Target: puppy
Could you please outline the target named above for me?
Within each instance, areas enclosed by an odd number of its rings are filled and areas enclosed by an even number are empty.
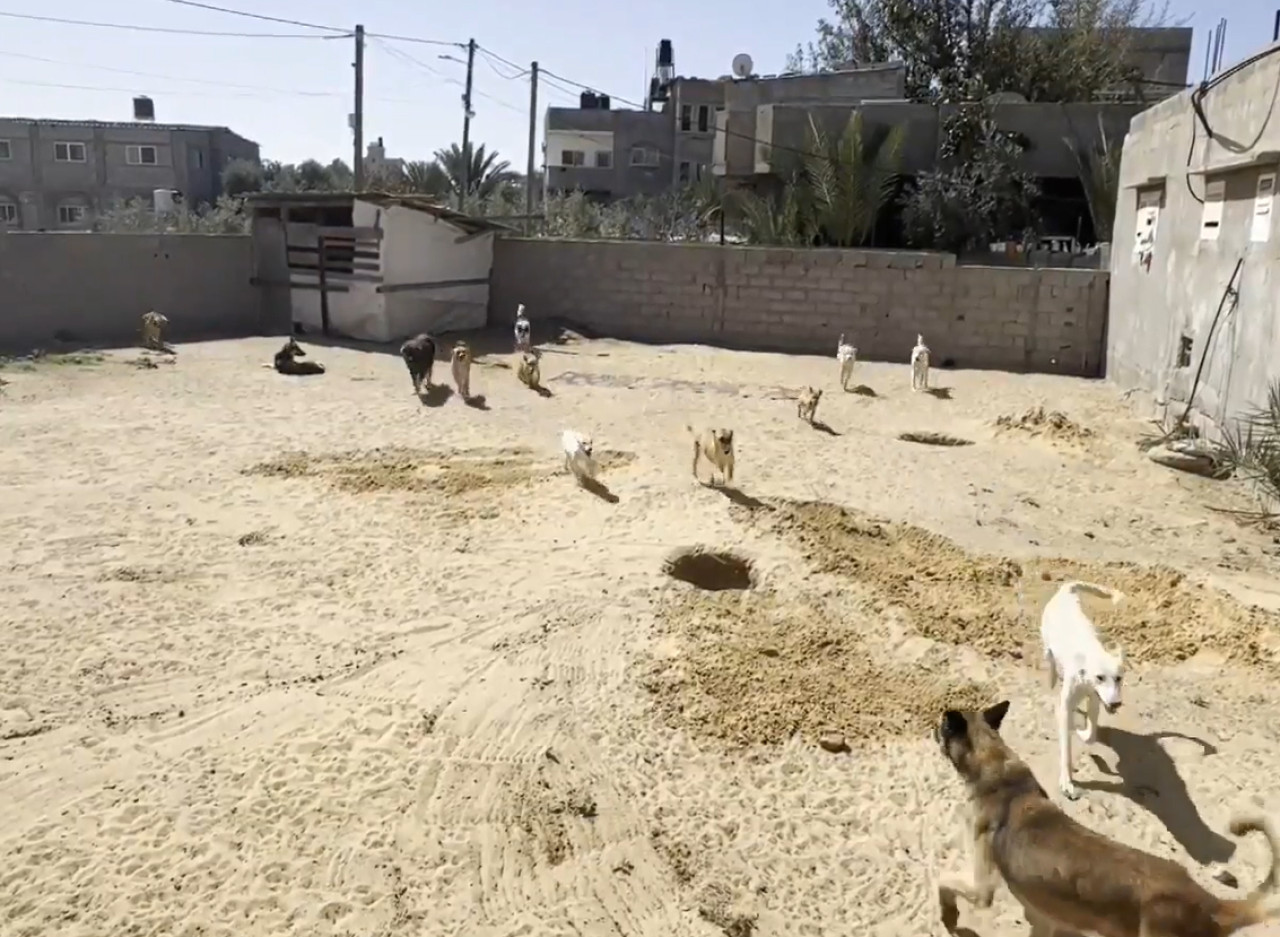
[[[296,342],[292,336],[273,357],[273,366],[279,374],[298,376],[305,375],[316,375],[325,373],[325,367],[317,362],[296,360],[300,357],[305,357],[306,353]]]
[[[912,390],[917,391],[928,388],[930,351],[923,341],[923,336],[918,334],[916,344],[912,350],[910,359],[912,374]]]
[[[169,320],[165,316],[152,310],[141,317],[141,326],[142,344],[144,348],[160,351],[167,351],[162,336],[163,330],[167,325]]]
[[[1078,731],[1079,738],[1088,745],[1095,740],[1100,706],[1112,715],[1120,708],[1124,665],[1123,651],[1118,648],[1112,653],[1104,649],[1093,624],[1081,606],[1079,595],[1083,593],[1110,600],[1113,605],[1121,600],[1123,594],[1097,585],[1076,581],[1063,583],[1044,608],[1041,621],[1041,637],[1050,690],[1062,681],[1057,712],[1059,755],[1059,788],[1065,797],[1074,800],[1081,794],[1073,782],[1071,756],[1071,732],[1073,716],[1081,703],[1085,704],[1085,726]]]
[[[400,352],[412,379],[415,395],[420,393],[424,382],[427,389],[431,388],[433,369],[437,348],[436,341],[428,334],[422,333],[404,342],[400,348]]]
[[[524,304],[519,304],[513,329],[515,341],[515,350],[520,353],[529,351],[531,347],[531,325],[525,314],[525,308]]]
[[[696,480],[700,461],[704,456],[721,474],[722,478],[721,484],[731,484],[735,465],[734,434],[733,429],[717,428],[709,428],[698,431],[687,425],[686,429],[692,435],[694,444],[692,470]],[[711,483],[715,484],[715,477],[713,471]]]
[[[517,372],[518,379],[532,390],[540,387],[540,365],[538,355],[532,351],[526,351],[521,354],[521,358]]]
[[[799,418],[810,424],[814,422],[815,413],[823,391],[809,386],[798,396],[797,410]]]
[[[1104,937],[1225,937],[1245,927],[1280,915],[1280,905],[1275,890],[1280,871],[1280,838],[1269,818],[1243,815],[1232,819],[1229,830],[1237,837],[1256,831],[1265,835],[1272,854],[1271,869],[1259,889],[1243,900],[1223,900],[1206,891],[1178,864],[1114,842],[1072,820],[1051,801],[1030,770],[1005,743],[998,731],[1010,705],[1007,700],[980,712],[946,711],[934,732],[936,741],[967,787],[972,810],[973,878],[944,880],[937,886],[942,922],[950,934],[958,924],[958,896],[979,908],[990,908],[1000,877],[1031,919],[1048,924],[1047,932],[1094,934]]]
[[[470,400],[469,383],[469,373],[472,360],[471,353],[468,345],[462,341],[458,341],[453,348],[451,366],[452,376],[458,392],[464,401]]]
[[[845,337],[843,333],[839,336],[836,355],[840,368],[840,381],[842,390],[848,391],[856,361],[857,349],[852,345],[845,343]]]
[[[572,430],[564,430],[560,439],[565,459],[565,467],[576,479],[581,484],[585,480],[594,481],[599,471],[599,467],[593,455],[593,441],[591,436]]]

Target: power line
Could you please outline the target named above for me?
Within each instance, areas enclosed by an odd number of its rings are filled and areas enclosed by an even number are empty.
[[[85,85],[49,82],[21,79],[0,78],[0,83],[26,86],[88,91],[95,91],[115,93],[136,94],[137,88],[110,87],[99,85]],[[255,96],[253,92],[241,91],[220,93],[211,91],[190,91],[180,90],[169,93],[175,96],[202,97],[224,97],[251,98]]]
[[[0,11],[0,17],[46,23],[174,35],[184,35],[233,38],[327,40],[333,38],[345,38],[341,36],[317,36],[312,34],[256,33],[203,30],[171,27],[164,27],[82,20]]]
[[[447,75],[435,67],[393,47],[388,43],[380,40],[376,42],[380,48],[398,58],[439,78],[446,83],[462,87],[463,83],[457,79]],[[486,99],[500,106],[521,114],[525,113],[524,108],[519,108],[499,98],[473,88],[472,94]]]
[[[498,58],[481,47],[477,46],[477,51],[480,52],[485,63],[494,73],[507,80],[516,80],[524,77],[530,74],[530,69],[526,68],[517,70],[516,74],[510,75],[506,74],[493,63]]]
[[[183,89],[167,89],[162,93],[175,97],[202,97],[217,98],[221,97],[252,98],[259,97],[263,94],[296,95],[311,98],[336,99],[347,99],[350,95],[345,92],[313,92],[294,89],[278,89],[244,85],[229,85],[214,81],[201,81],[202,84],[238,89],[233,91],[202,91]],[[144,90],[139,85],[130,88],[41,81],[37,80],[0,77],[0,83],[25,86],[114,93],[137,94]],[[422,103],[416,99],[374,97],[369,99],[385,103],[416,105]],[[170,80],[195,81],[194,79],[182,79],[175,76],[163,76]]]
[[[366,33],[367,38],[372,38],[442,47],[448,47],[460,49],[464,49],[468,46],[466,42],[447,41],[378,33]]]
[[[350,30],[261,14],[247,12],[191,0],[166,0],[177,5],[201,9],[258,20],[348,35]]]

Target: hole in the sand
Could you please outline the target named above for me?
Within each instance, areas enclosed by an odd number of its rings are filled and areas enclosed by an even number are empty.
[[[713,550],[702,546],[679,549],[669,556],[663,564],[663,572],[670,577],[683,581],[707,591],[744,590],[753,588],[756,580],[754,566],[751,560],[733,552]]]
[[[972,445],[973,441],[941,433],[923,431],[925,432],[907,432],[899,434],[898,439],[908,442],[927,445],[947,447],[956,447]]]

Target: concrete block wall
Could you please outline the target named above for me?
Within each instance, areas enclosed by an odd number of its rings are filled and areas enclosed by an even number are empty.
[[[57,333],[69,335],[74,341],[105,345],[125,345],[137,342],[141,315],[153,308],[170,318],[166,336],[176,341],[257,334],[260,330],[262,298],[250,281],[253,274],[253,244],[249,236],[61,233],[0,233],[0,349],[16,353],[51,345]]]
[[[490,296],[490,322],[509,323],[522,302],[533,319],[561,317],[608,336],[658,343],[694,343],[750,349],[833,354],[840,332],[858,347],[860,358],[906,362],[918,333],[923,333],[936,365],[1100,376],[1105,338],[1108,274],[1094,270],[959,267],[951,254],[911,252],[760,248],[709,245],[507,238],[496,241]]]

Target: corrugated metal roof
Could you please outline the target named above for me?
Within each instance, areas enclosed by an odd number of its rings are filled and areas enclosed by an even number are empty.
[[[323,205],[344,204],[358,199],[385,207],[400,206],[425,213],[471,233],[486,231],[508,231],[513,229],[509,226],[488,219],[471,216],[448,207],[425,195],[401,194],[378,192],[261,192],[248,195],[245,200],[251,207],[289,205]]]
[[[116,129],[176,131],[219,131],[241,136],[225,126],[207,125],[170,124],[144,121],[116,121],[49,119],[0,116],[0,123],[10,123],[53,127],[97,129]],[[252,143],[257,142],[240,137]]]

